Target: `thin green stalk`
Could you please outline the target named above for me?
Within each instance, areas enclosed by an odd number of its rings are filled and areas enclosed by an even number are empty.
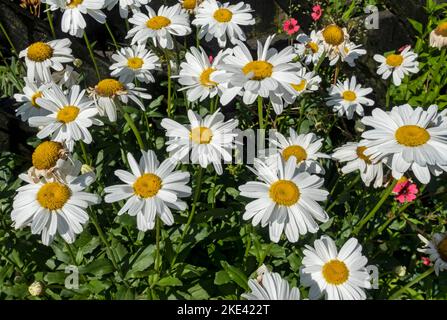
[[[390,107],[391,93],[391,88],[392,84],[390,82],[386,92],[386,102],[385,106],[386,104],[385,110],[388,111],[389,111]]]
[[[213,100],[210,100],[210,112],[211,114],[215,112],[217,108],[217,106],[219,102],[219,95],[215,95],[217,96],[215,97],[213,102]]]
[[[353,180],[351,180],[351,183],[345,188],[341,194],[344,194],[351,190],[357,183],[360,179],[360,175],[359,175]],[[332,200],[331,204],[326,208],[326,212],[328,212],[337,204],[338,196],[336,199]],[[332,196],[332,194],[335,190],[335,188],[337,184],[339,179],[338,179],[330,193]]]
[[[160,279],[160,219],[157,214],[156,219],[156,249],[155,266],[155,270],[159,277]]]
[[[116,40],[110,27],[107,22],[106,20],[105,25],[107,30],[109,34],[116,49],[117,50],[119,50],[119,47]]]
[[[198,200],[199,200],[202,182],[203,174],[203,169],[199,164],[197,175],[196,186],[191,211],[184,229],[183,231],[173,259],[171,264],[171,268],[173,267],[176,261],[178,255],[180,251],[184,238],[187,234],[194,217],[196,211],[197,205]]]
[[[140,134],[131,116],[125,111],[124,112],[124,107],[123,109],[124,113],[124,117],[128,124],[132,130],[137,140],[139,146],[141,150],[145,150],[145,146],[142,139]]]
[[[91,44],[85,32],[84,32],[83,36],[89,52],[90,56],[96,72],[98,80],[102,79],[101,78],[99,70],[97,65],[96,60],[94,56],[94,52],[93,52]]]
[[[49,25],[53,39],[57,38],[56,37],[55,28],[54,30],[53,21],[53,17],[48,4],[46,4],[46,11]]]
[[[258,96],[258,111],[259,125],[260,129],[264,129],[263,109],[263,98],[260,96]]]
[[[373,209],[358,223],[353,232],[354,236],[358,235],[361,230],[367,222],[373,218],[376,212],[380,209],[383,204],[387,199],[391,193],[393,189],[397,183],[398,180],[394,179],[393,183],[390,184],[383,192],[381,197],[379,201]]]
[[[13,53],[17,56],[17,51],[7,32],[0,20],[0,28],[2,31],[2,32],[7,40],[10,46]]]
[[[434,267],[430,268],[423,273],[418,276],[406,285],[405,286],[401,288],[389,297],[389,300],[393,300],[399,298],[403,293],[414,285],[422,280],[434,272]]]
[[[165,57],[166,56],[167,69],[168,83],[168,87],[167,106],[167,113],[168,117],[171,117],[172,112],[171,107],[172,109],[171,102],[171,94],[172,87],[171,89],[172,84],[171,73],[172,72],[171,67],[169,56],[166,51]]]
[[[85,164],[91,165],[91,162],[88,156],[84,142],[82,140],[78,141],[80,142],[81,149],[82,151]]]

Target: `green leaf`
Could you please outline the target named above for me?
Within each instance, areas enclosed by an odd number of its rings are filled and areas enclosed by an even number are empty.
[[[178,286],[182,286],[183,284],[179,279],[171,276],[169,276],[159,280],[157,283],[158,286],[163,287]]]
[[[218,271],[215,275],[214,284],[219,285],[221,285],[229,283],[231,280],[230,276],[228,274],[225,270],[220,270],[222,271]]]
[[[222,266],[228,274],[232,281],[233,281],[241,287],[246,290],[248,290],[249,289],[248,284],[248,279],[246,275],[239,269],[233,266],[232,266],[225,261],[221,261]]]
[[[110,273],[114,271],[114,268],[112,264],[108,259],[104,258],[100,258],[100,259],[95,260],[84,267],[80,267],[80,273],[89,273],[94,275],[95,276],[101,277],[103,275]]]
[[[134,300],[135,298],[135,294],[132,288],[128,288],[124,286],[120,286],[116,294],[116,299],[121,300]]]
[[[155,245],[149,245],[144,249],[135,261],[132,266],[131,271],[134,272],[139,271],[143,271],[148,268],[148,267],[154,263],[154,259],[152,255],[155,249]]]

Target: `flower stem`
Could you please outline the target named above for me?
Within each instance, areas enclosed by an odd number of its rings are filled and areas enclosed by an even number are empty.
[[[105,25],[108,32],[117,51],[118,49],[119,51],[119,47],[111,29],[107,22],[105,22]]]
[[[12,52],[16,55],[17,55],[17,52],[15,47],[8,34],[6,30],[0,20],[0,28],[2,31],[2,32],[7,40],[11,48]]]
[[[260,129],[264,129],[263,109],[263,98],[260,96],[258,96],[258,111],[259,125]]]
[[[145,146],[142,139],[140,134],[132,118],[123,108],[124,113],[124,117],[128,124],[132,130],[137,140],[139,146],[141,150],[145,150]]]
[[[157,214],[156,219],[156,249],[155,266],[155,270],[159,277],[160,279],[160,223],[160,219]]]
[[[184,238],[187,234],[194,217],[196,211],[198,199],[199,199],[200,195],[201,188],[203,175],[203,168],[199,165],[197,173],[196,183],[195,194],[194,192],[193,202],[190,214],[188,218],[187,222],[183,231],[173,259],[171,264],[171,268],[173,267],[176,261],[178,255],[181,249],[181,248]]]
[[[390,83],[387,89],[386,94],[386,102],[385,106],[386,104],[385,110],[388,111],[389,111],[390,107],[391,93],[391,88],[392,84]]]
[[[418,276],[406,285],[405,286],[401,288],[389,297],[389,300],[393,300],[398,298],[407,290],[420,281],[428,276],[434,272],[434,267],[430,268],[423,273]]]
[[[91,44],[85,32],[84,32],[83,36],[89,52],[91,59],[95,69],[95,71],[97,75],[98,80],[100,80],[101,79],[99,70],[97,65],[96,60],[94,56],[94,52],[93,52]]]
[[[167,113],[168,117],[171,117],[172,112],[171,107],[172,109],[171,102],[171,98],[172,92],[171,94],[172,87],[171,89],[172,84],[171,73],[172,72],[171,67],[169,56],[167,52],[165,54],[167,66],[168,87],[167,106]]]
[[[91,162],[88,156],[84,142],[81,140],[79,140],[81,148],[82,151],[85,164],[91,165]]]
[[[393,183],[390,184],[383,192],[381,197],[379,201],[373,209],[358,223],[353,232],[354,235],[357,236],[366,223],[373,218],[376,212],[380,209],[383,204],[387,199],[391,193],[393,189],[397,183],[397,180],[394,179]]]
[[[53,39],[57,38],[56,37],[56,35],[53,24],[53,17],[51,11],[49,10],[49,6],[50,5],[46,4],[46,10],[48,21],[48,22],[51,32]]]

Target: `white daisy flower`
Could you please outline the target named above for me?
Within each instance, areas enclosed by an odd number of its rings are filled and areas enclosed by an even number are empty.
[[[221,63],[222,59],[229,51],[220,51],[211,63],[209,58],[202,47],[197,48],[193,47],[186,53],[185,57],[186,61],[180,64],[180,69],[179,76],[177,76],[179,82],[183,87],[179,90],[186,90],[188,100],[192,102],[197,100],[202,101],[209,97],[211,98],[215,97],[218,93],[223,91],[226,87],[225,84],[219,84],[209,79],[213,73],[217,71],[217,66]]]
[[[235,4],[231,4],[228,2],[222,4],[218,1],[214,0],[205,0],[198,8],[195,18],[192,22],[193,25],[200,27],[199,36],[200,39],[204,38],[208,42],[215,38],[216,38],[220,47],[223,48],[227,45],[227,37],[233,45],[237,40],[246,41],[245,35],[240,26],[253,25],[255,24],[255,20],[251,14],[252,10],[250,5],[243,2],[239,2]]]
[[[69,152],[63,144],[59,142],[51,141],[44,141],[37,146],[34,151],[32,155],[32,167],[28,171],[28,175],[33,181],[37,183],[42,176],[46,179],[56,179],[61,180],[62,178],[59,171],[63,166],[65,162],[69,157]]]
[[[306,287],[310,287],[309,298],[313,300],[318,299],[324,294],[326,300],[366,300],[366,295],[364,289],[371,289],[370,276],[366,270],[367,258],[362,253],[362,247],[355,238],[350,238],[338,252],[335,242],[329,236],[323,236],[319,239],[315,240],[314,247],[305,244],[306,249],[303,250],[304,256],[300,273],[301,284]]]
[[[349,35],[347,32],[346,28],[342,28],[335,24],[330,24],[316,34],[323,43],[326,52],[329,57],[333,55],[338,53],[340,46],[344,45],[349,39]]]
[[[125,104],[129,103],[129,99],[136,103],[142,110],[146,110],[139,98],[146,99],[152,99],[151,95],[144,92],[146,89],[137,87],[132,83],[123,83],[115,79],[107,78],[98,82],[95,87],[88,90],[91,97],[92,96],[101,116],[107,115],[108,119],[112,122],[115,122],[117,118],[117,99]]]
[[[79,175],[81,164],[78,160],[73,164],[67,160],[64,170],[64,181],[48,180],[39,180],[35,183],[27,174],[21,174],[19,178],[28,183],[18,188],[13,204],[13,209],[11,213],[11,218],[16,229],[30,226],[32,234],[41,234],[41,240],[44,245],[50,245],[57,233],[68,243],[73,243],[77,234],[80,234],[83,230],[83,226],[89,219],[86,209],[90,205],[100,203],[100,198],[96,195],[82,191],[89,186],[95,179],[93,174]]]
[[[45,116],[50,113],[47,109],[42,108],[37,104],[36,99],[42,97],[44,91],[48,89],[51,86],[48,84],[39,84],[32,81],[25,77],[24,79],[25,83],[23,90],[23,94],[14,94],[14,99],[18,102],[22,103],[20,107],[16,109],[16,116],[20,116],[22,121],[26,121],[30,118],[36,116]]]
[[[51,82],[52,78],[50,69],[61,71],[63,70],[63,63],[67,63],[73,61],[72,51],[70,47],[71,41],[67,38],[63,39],[53,40],[46,43],[44,42],[35,42],[20,52],[19,57],[25,57],[25,61],[27,69],[27,77],[30,81]]]
[[[295,130],[289,127],[289,137],[287,138],[279,132],[274,133],[275,138],[269,140],[273,147],[268,150],[268,156],[266,160],[266,164],[271,167],[280,165],[282,160],[287,161],[290,157],[294,156],[296,160],[296,165],[299,171],[306,171],[310,173],[324,174],[324,169],[318,161],[321,158],[331,158],[327,155],[318,151],[321,149],[323,139],[319,139],[314,133],[302,134],[297,134]]]
[[[112,55],[112,59],[117,62],[110,66],[110,70],[113,70],[110,76],[119,77],[119,81],[122,83],[131,83],[135,78],[142,82],[146,83],[155,82],[155,80],[151,72],[153,70],[161,67],[159,59],[152,51],[145,48],[145,45],[136,45],[129,47],[121,48],[117,53]]]
[[[392,174],[395,179],[400,179],[407,171],[412,170],[416,178],[422,183],[427,184],[430,180],[430,166],[443,166],[447,165],[447,127],[443,126],[439,122],[438,108],[435,104],[425,110],[420,107],[413,109],[410,105],[406,104],[401,106],[395,107],[390,112],[386,112],[378,108],[374,109],[371,116],[364,117],[361,123],[374,128],[363,132],[362,137],[367,140],[361,141],[360,146],[368,147],[364,152],[373,162],[389,160],[391,164]]]
[[[333,51],[332,55],[329,56],[330,61],[330,65],[334,65],[340,60],[347,63],[350,67],[355,67],[356,63],[355,62],[359,57],[366,54],[366,50],[361,49],[362,45],[358,45],[348,40],[345,43],[339,46],[338,49]]]
[[[243,220],[253,219],[251,223],[255,226],[261,222],[261,227],[269,226],[270,240],[277,244],[284,230],[287,239],[291,242],[297,242],[300,236],[309,233],[316,233],[319,227],[316,221],[324,222],[328,221],[328,215],[316,201],[326,201],[328,192],[321,189],[324,180],[318,176],[303,172],[299,173],[296,168],[296,159],[293,155],[279,166],[270,167],[259,159],[255,159],[253,171],[261,181],[251,181],[239,187],[241,196],[256,199],[246,205]]]
[[[342,174],[347,174],[359,170],[362,181],[368,186],[374,181],[373,187],[377,188],[383,186],[383,165],[381,162],[373,163],[369,157],[364,154],[366,147],[360,146],[355,142],[349,142],[341,147],[335,149],[332,158],[341,162],[348,162],[341,168]]]
[[[330,96],[327,101],[326,104],[333,107],[333,111],[337,113],[340,117],[346,114],[347,119],[352,119],[355,112],[360,116],[364,116],[364,111],[363,106],[374,106],[374,101],[365,97],[373,91],[371,88],[364,88],[359,84],[358,84],[355,75],[350,80],[346,79],[343,83],[339,81],[329,89]]]
[[[286,280],[281,277],[279,273],[274,273],[267,270],[262,274],[259,280],[251,279],[247,282],[252,292],[240,295],[244,298],[248,300],[300,300],[300,293],[298,288],[294,287],[290,288],[289,284]]]
[[[234,140],[237,135],[234,131],[238,124],[238,120],[232,119],[228,121],[224,122],[224,116],[218,109],[214,114],[208,115],[204,118],[192,111],[188,109],[189,126],[184,126],[173,120],[166,118],[162,120],[161,126],[166,129],[166,136],[171,139],[166,142],[168,152],[172,152],[173,157],[181,161],[186,161],[191,150],[190,161],[195,164],[199,163],[201,167],[205,168],[212,163],[218,175],[223,173],[221,161],[231,162],[232,158],[231,152],[234,147]]]
[[[386,57],[378,54],[374,55],[374,60],[380,63],[380,65],[377,71],[378,75],[381,75],[383,79],[388,79],[392,74],[392,79],[395,86],[400,86],[403,78],[411,73],[417,73],[419,70],[419,64],[417,60],[418,55],[412,51],[410,46],[408,46],[400,53],[396,53],[390,54]]]
[[[88,129],[91,125],[102,125],[102,122],[94,118],[99,111],[93,105],[93,101],[84,96],[85,90],[80,91],[80,87],[76,85],[72,87],[67,96],[57,85],[53,85],[50,89],[45,91],[42,97],[37,99],[37,104],[51,112],[48,116],[39,116],[28,119],[31,127],[42,127],[36,136],[40,139],[50,136],[53,141],[66,143],[69,150],[72,151],[74,146],[74,142],[81,140],[89,145],[92,141],[92,137]]]
[[[296,52],[303,62],[307,65],[313,63],[315,66],[319,61],[324,52],[324,46],[320,38],[314,29],[309,36],[303,33],[299,34],[296,39],[299,43],[294,45]]]
[[[264,47],[258,40],[257,60],[253,60],[251,53],[246,46],[242,42],[238,41],[238,45],[233,49],[233,54],[225,56],[222,62],[225,62],[218,67],[226,72],[211,76],[211,80],[220,83],[228,83],[228,87],[223,93],[220,100],[222,105],[226,105],[237,95],[243,90],[243,102],[247,105],[252,104],[258,96],[265,98],[269,98],[276,113],[281,115],[283,108],[283,102],[282,97],[284,88],[290,86],[290,83],[299,83],[300,79],[297,75],[298,65],[291,62],[297,56],[294,52],[293,47],[289,46],[279,52],[273,48],[268,49],[275,35],[267,37]]]
[[[144,5],[146,5],[152,0],[106,0],[106,6],[109,11],[113,9],[117,3],[118,5],[119,3],[119,9],[120,17],[125,19],[127,18],[129,13],[129,9],[139,11],[140,7]]]
[[[441,49],[442,48],[447,46],[447,21],[444,21],[439,24],[430,34],[430,46],[433,47]]]
[[[103,190],[108,194],[105,197],[105,202],[111,203],[127,199],[123,207],[119,210],[118,215],[121,215],[126,212],[132,216],[136,215],[137,221],[137,228],[143,232],[154,228],[157,214],[164,223],[169,226],[174,223],[174,218],[170,209],[184,211],[187,207],[186,203],[180,199],[191,195],[191,188],[186,185],[189,181],[190,176],[188,172],[174,171],[176,162],[169,158],[163,161],[160,165],[155,154],[151,149],[143,152],[138,164],[132,154],[128,152],[127,157],[131,172],[116,169],[115,174],[124,184],[107,187]]]
[[[101,10],[105,5],[105,0],[42,0],[43,3],[47,3],[50,7],[51,12],[60,9],[63,13],[61,23],[61,27],[62,31],[76,37],[82,37],[85,29],[87,25],[83,15],[87,14],[100,23],[104,24],[106,20],[106,15]]]
[[[282,98],[287,105],[292,105],[298,97],[306,93],[314,92],[318,90],[320,86],[322,80],[320,76],[316,75],[314,71],[308,72],[306,68],[301,68],[294,74],[297,75],[299,80],[297,82],[291,83],[284,87]]]
[[[424,243],[424,247],[417,251],[427,254],[434,265],[434,269],[437,276],[439,276],[439,272],[447,270],[447,233],[442,234],[440,233],[436,233],[432,236],[432,240],[430,241],[423,236],[419,234],[418,236],[423,243]]]
[[[200,5],[203,0],[178,0],[182,8],[186,11],[191,14],[193,14],[197,13],[197,11]]]
[[[172,36],[184,36],[191,33],[191,29],[189,23],[189,15],[181,8],[180,4],[178,4],[170,7],[162,5],[159,9],[157,14],[150,6],[144,6],[148,12],[148,15],[144,14],[141,12],[135,12],[133,16],[128,21],[135,26],[127,34],[126,38],[132,38],[131,44],[139,43],[144,44],[148,38],[152,38],[154,45],[162,48],[173,49],[174,43]]]

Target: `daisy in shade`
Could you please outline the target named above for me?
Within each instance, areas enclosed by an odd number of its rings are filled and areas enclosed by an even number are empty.
[[[410,169],[421,183],[426,184],[430,181],[430,166],[443,166],[447,165],[447,128],[439,123],[438,107],[434,104],[425,110],[420,107],[413,109],[410,105],[406,104],[401,106],[395,107],[390,112],[386,112],[378,108],[374,109],[371,116],[363,117],[362,123],[373,128],[364,132],[361,136],[365,139],[359,144],[368,148],[364,152],[374,163],[381,160],[389,162],[392,170],[392,174],[395,179],[399,179]]]
[[[197,11],[202,1],[203,0],[179,0],[179,2],[182,8],[186,11],[191,14],[193,14],[197,13]]]
[[[279,273],[274,273],[266,270],[255,280],[251,278],[248,282],[251,292],[240,295],[244,298],[248,300],[300,300],[300,293],[298,288],[294,287],[290,288],[289,284],[286,280],[281,277]],[[264,265],[262,267],[266,268]]]
[[[155,80],[151,72],[155,69],[161,67],[160,62],[158,57],[143,45],[135,45],[131,47],[121,48],[117,53],[112,55],[112,59],[117,62],[110,66],[110,70],[113,70],[110,76],[119,77],[119,81],[122,83],[131,83],[135,78],[142,82],[146,83],[155,82]]]
[[[74,68],[68,65],[66,65],[64,69],[64,70],[52,73],[53,81],[58,85],[62,87],[62,86],[68,89],[75,85],[79,84],[81,76],[78,72],[74,70]]]
[[[242,41],[246,41],[245,35],[240,26],[255,25],[255,20],[251,14],[253,11],[250,5],[243,2],[239,2],[235,4],[231,4],[227,2],[223,4],[215,0],[205,0],[198,8],[195,18],[192,22],[193,25],[200,27],[199,36],[200,39],[204,38],[208,42],[215,38],[216,38],[220,47],[223,48],[227,45],[227,37],[232,44],[236,44],[238,40]]]
[[[186,203],[180,199],[191,195],[191,188],[187,186],[190,176],[188,172],[174,171],[176,162],[168,158],[160,164],[154,152],[150,150],[148,151],[143,151],[139,163],[135,159],[131,153],[127,153],[127,157],[131,172],[116,169],[115,174],[124,184],[111,186],[104,189],[107,194],[105,198],[106,203],[111,203],[127,199],[124,205],[119,211],[117,215],[121,215],[126,212],[132,216],[136,216],[138,229],[143,232],[154,228],[157,214],[164,223],[169,226],[174,223],[174,218],[172,214],[171,209],[184,211],[187,207]]]
[[[34,151],[32,155],[32,167],[28,171],[28,175],[33,181],[37,183],[40,178],[43,177],[46,179],[62,179],[59,171],[69,157],[69,151],[62,143],[53,141],[44,141],[37,146]]]
[[[222,59],[229,51],[220,51],[216,57],[215,56],[211,63],[209,58],[202,47],[197,48],[193,47],[186,53],[185,57],[186,61],[181,63],[178,79],[179,83],[184,87],[180,90],[186,90],[188,100],[192,102],[197,100],[202,101],[209,97],[212,98],[225,89],[225,85],[216,83],[210,79],[212,74],[217,71],[217,66],[221,63]]]
[[[51,12],[60,9],[63,13],[61,23],[61,27],[62,31],[76,37],[82,37],[82,36],[87,25],[83,15],[87,14],[100,23],[104,24],[106,20],[106,15],[101,10],[105,5],[105,0],[42,0],[43,3],[47,3],[50,7]]]
[[[338,54],[340,46],[344,45],[349,38],[349,34],[347,32],[346,28],[342,28],[335,24],[331,24],[327,26],[322,30],[320,30],[317,34],[324,46],[328,56],[330,56]]]
[[[27,184],[17,189],[17,194],[14,199],[11,215],[13,226],[17,229],[30,226],[32,234],[41,234],[42,243],[47,246],[51,244],[56,234],[58,234],[68,243],[74,243],[77,234],[83,232],[83,225],[88,221],[89,217],[86,211],[87,207],[91,205],[100,203],[100,198],[96,195],[82,191],[86,188],[95,180],[94,174],[79,175],[81,164],[78,160],[73,164],[67,160],[62,170],[65,181],[48,180],[44,179],[36,182],[31,179],[28,175],[24,174],[19,175],[19,178],[27,183]]]
[[[162,5],[159,9],[157,13],[151,8],[148,6],[144,6],[148,12],[148,15],[141,12],[135,12],[133,16],[128,21],[135,26],[127,34],[126,38],[132,38],[131,44],[139,43],[142,44],[146,43],[147,39],[151,38],[155,46],[159,46],[162,48],[173,49],[174,43],[172,36],[184,36],[191,33],[191,29],[189,23],[189,16],[181,7],[179,3],[177,5],[170,7]]]
[[[430,241],[423,236],[419,234],[418,236],[424,244],[424,248],[418,249],[418,251],[429,255],[429,258],[434,265],[434,269],[437,276],[439,276],[439,272],[447,270],[447,233],[442,234],[440,233],[435,233]]]
[[[332,158],[340,162],[347,162],[341,169],[343,174],[347,174],[358,170],[360,172],[360,176],[365,185],[369,187],[372,182],[374,182],[373,186],[376,188],[383,186],[383,166],[382,162],[373,163],[370,158],[364,154],[366,147],[360,146],[355,142],[349,142],[344,145],[336,149],[332,155]]]
[[[296,165],[299,171],[306,171],[310,173],[324,174],[324,170],[318,161],[321,158],[329,158],[329,156],[323,153],[318,152],[321,148],[323,139],[319,139],[314,133],[304,134],[298,134],[291,128],[289,128],[289,137],[287,138],[279,132],[274,133],[275,139],[270,139],[270,143],[275,147],[268,150],[269,155],[266,160],[266,163],[270,166],[277,166],[283,160],[287,161],[292,155],[296,160]]]
[[[70,47],[71,43],[70,39],[60,39],[47,42],[35,42],[20,52],[19,57],[23,58],[24,56],[27,69],[27,77],[29,81],[52,82],[51,69],[58,71],[63,70],[63,63],[67,63],[73,61],[72,51]]]
[[[283,92],[282,99],[289,105],[293,104],[298,97],[304,94],[317,91],[319,88],[321,80],[321,76],[315,75],[315,71],[308,72],[306,68],[300,68],[298,72],[295,73],[299,79],[297,82],[291,83],[284,87]]]
[[[343,63],[344,62],[348,63],[349,66],[354,67],[355,67],[356,63],[355,62],[358,58],[366,54],[366,50],[362,49],[362,45],[357,45],[354,43],[348,40],[335,51],[339,54],[333,54],[329,57],[330,59],[330,65],[335,65],[340,59]]]
[[[392,79],[395,86],[400,86],[403,78],[411,73],[417,73],[419,70],[419,64],[417,60],[418,55],[412,51],[410,46],[406,46],[401,53],[393,53],[386,56],[386,57],[378,54],[374,55],[374,60],[380,63],[380,65],[377,71],[378,75],[381,75],[383,79],[388,79],[392,74]]]
[[[243,90],[243,102],[247,105],[254,103],[258,96],[265,98],[269,98],[276,113],[281,115],[283,108],[283,92],[285,87],[290,87],[290,83],[299,83],[300,79],[297,75],[299,65],[292,63],[292,60],[297,56],[294,52],[293,47],[289,46],[279,52],[273,48],[269,48],[274,36],[272,35],[267,38],[264,46],[258,41],[257,61],[253,59],[249,50],[242,42],[238,41],[238,45],[233,50],[233,54],[227,56],[223,58],[223,63],[218,67],[226,72],[217,74],[211,77],[211,80],[221,83],[228,83],[228,87],[223,93],[220,100],[222,105],[226,105],[237,95]]]
[[[28,119],[30,126],[42,128],[37,134],[37,138],[42,139],[51,136],[52,140],[58,142],[65,142],[69,150],[72,151],[74,146],[74,141],[82,141],[88,144],[92,143],[92,137],[88,129],[91,125],[102,125],[102,122],[94,118],[98,114],[98,110],[94,106],[92,101],[84,96],[85,90],[80,91],[80,87],[76,85],[72,87],[67,95],[57,85],[53,85],[49,90],[45,91],[42,97],[37,99],[37,104],[51,112],[46,116],[39,116]]]
[[[127,19],[129,13],[129,9],[139,11],[140,7],[144,5],[146,5],[152,0],[106,0],[106,4],[107,8],[109,11],[113,9],[117,3],[118,5],[119,3],[119,10],[121,18]]]
[[[324,294],[326,300],[366,300],[366,295],[364,289],[371,289],[370,276],[366,270],[367,258],[362,255],[362,247],[355,238],[350,238],[338,252],[335,242],[329,236],[323,236],[319,239],[315,240],[314,247],[307,245],[303,251],[304,255],[302,262],[303,265],[300,271],[301,284],[306,287],[310,287],[309,298],[313,300],[318,299]]]
[[[218,175],[223,173],[222,160],[229,163],[232,159],[231,151],[235,148],[234,140],[237,135],[234,131],[238,125],[238,121],[234,119],[225,122],[223,114],[218,110],[214,113],[203,118],[191,110],[188,110],[189,126],[182,125],[173,120],[166,118],[162,120],[161,126],[166,129],[166,136],[171,139],[166,142],[168,152],[172,152],[173,158],[177,159],[181,161],[186,161],[189,154],[191,152],[190,159],[192,163],[198,163],[201,167],[205,168],[212,163]]]
[[[446,21],[439,23],[439,24],[430,34],[430,46],[433,47],[441,49],[442,48],[447,46],[447,21]]]
[[[324,46],[320,38],[314,29],[309,36],[303,33],[299,34],[296,39],[298,42],[294,47],[296,52],[303,62],[307,65],[313,63],[315,66],[319,61],[324,52]]]
[[[115,79],[107,78],[98,82],[95,87],[88,90],[91,97],[92,96],[101,116],[107,115],[108,119],[113,122],[115,122],[117,118],[117,108],[118,100],[125,104],[129,104],[129,99],[135,103],[143,110],[145,110],[143,103],[141,102],[139,98],[146,99],[152,99],[151,95],[144,92],[146,89],[137,87],[132,83],[123,83]]]
[[[328,215],[316,201],[326,201],[328,192],[322,189],[323,179],[315,175],[311,175],[306,172],[298,172],[296,168],[296,158],[292,155],[287,161],[283,161],[280,166],[269,166],[260,160],[255,158],[253,171],[261,181],[251,181],[239,187],[241,195],[255,200],[247,204],[243,216],[244,220],[253,219],[251,223],[255,226],[261,223],[262,228],[268,225],[269,229],[270,240],[277,244],[284,230],[287,239],[291,242],[297,242],[300,236],[309,233],[316,233],[319,227],[316,221],[324,222],[328,221]]]
[[[43,84],[39,85],[25,77],[24,79],[25,85],[23,89],[23,94],[14,94],[14,97],[17,102],[22,103],[20,107],[16,111],[16,116],[20,116],[22,121],[26,121],[30,118],[36,116],[45,116],[49,114],[49,111],[41,107],[37,104],[36,99],[42,97],[43,92],[50,86],[47,84]]]
[[[364,111],[363,106],[367,106],[369,107],[374,105],[374,101],[365,97],[372,92],[372,88],[364,88],[359,84],[358,84],[355,76],[352,76],[351,80],[347,79],[343,82],[338,81],[336,85],[333,85],[329,91],[330,96],[326,104],[333,107],[333,111],[337,113],[340,117],[346,114],[347,119],[352,119],[355,112],[360,116],[364,116]]]

